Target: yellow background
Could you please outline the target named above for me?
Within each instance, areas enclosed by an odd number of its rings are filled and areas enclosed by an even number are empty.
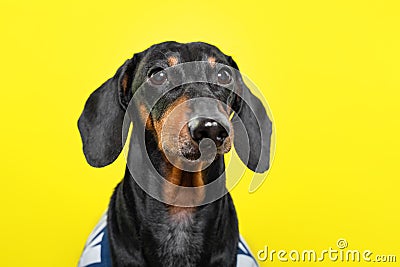
[[[398,1],[246,1],[242,3],[230,1],[110,1],[106,4],[100,1],[2,1],[0,5],[1,52],[1,119],[0,242],[1,266],[75,266],[87,237],[106,207],[113,189],[124,173],[123,155],[112,165],[102,169],[91,168],[85,161],[76,124],[84,103],[91,92],[112,75],[125,59],[155,43],[167,40],[210,42],[233,56],[242,71],[261,88],[274,114],[277,142],[275,159],[266,182],[255,194],[248,194],[249,179],[244,179],[233,191],[242,233],[255,253],[266,245],[271,249],[321,249],[336,248],[337,238],[346,238],[350,249],[369,249],[376,254],[395,254],[400,262],[399,168],[400,140],[400,30]],[[296,263],[297,266],[346,265],[327,261],[317,264]],[[283,266],[289,263],[267,262],[261,266]]]

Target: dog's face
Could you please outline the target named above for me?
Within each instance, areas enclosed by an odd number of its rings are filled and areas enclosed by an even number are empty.
[[[218,156],[227,153],[231,148],[234,131],[230,118],[235,97],[233,92],[226,87],[234,83],[234,72],[230,69],[235,67],[232,60],[215,47],[204,43],[197,43],[183,44],[169,42],[154,46],[144,52],[135,72],[135,82],[130,85],[127,81],[125,91],[129,90],[135,93],[139,84],[147,83],[144,93],[137,97],[137,106],[147,130],[151,130],[156,138],[159,150],[173,157],[183,157],[189,160],[197,160],[200,156],[199,143],[208,138],[214,142]],[[201,82],[185,83],[195,72],[203,72],[212,83]],[[147,93],[152,95],[156,94],[161,96],[155,103],[149,104],[146,97]],[[190,62],[202,62],[206,63],[184,68],[180,67]],[[171,87],[171,82],[179,85]]]
[[[221,155],[231,150],[233,139],[239,156],[251,170],[264,172],[269,166],[270,135],[272,130],[271,123],[261,102],[254,96],[243,82],[237,71],[238,67],[231,57],[224,54],[216,47],[203,43],[192,43],[184,44],[173,42],[167,42],[153,46],[130,59],[117,71],[116,75],[105,83],[91,95],[79,120],[79,126],[84,146],[85,156],[90,164],[97,167],[108,165],[118,156],[122,148],[122,123],[125,112],[131,100],[135,102],[135,111],[147,131],[151,131],[157,141],[158,150],[173,157],[196,161],[201,155],[201,143],[205,140],[211,140],[215,146],[217,155]],[[192,77],[200,74],[208,78],[199,82]],[[182,67],[192,62],[202,62],[194,67]],[[154,94],[160,96],[155,102],[149,101]],[[242,142],[239,138],[245,137],[246,142]],[[231,121],[231,113],[235,113]]]

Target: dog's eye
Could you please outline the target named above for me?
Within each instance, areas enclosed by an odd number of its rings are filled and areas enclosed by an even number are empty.
[[[218,81],[218,83],[223,84],[225,85],[230,83],[232,80],[232,76],[231,71],[227,68],[221,68],[218,73],[217,75]]]
[[[161,85],[165,82],[167,81],[167,73],[161,68],[155,68],[149,72],[149,80],[152,84],[157,85]]]

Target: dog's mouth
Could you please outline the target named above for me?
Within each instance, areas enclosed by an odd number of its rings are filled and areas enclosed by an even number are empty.
[[[205,154],[213,155],[216,157],[223,155],[229,152],[232,146],[230,137],[228,137],[220,144],[216,144],[213,140],[209,139],[203,139],[200,144],[197,143],[190,139],[182,140],[180,143],[178,152],[180,156],[190,161],[196,161],[202,158],[202,153],[207,153]]]
[[[199,146],[190,140],[183,140],[179,146],[179,150],[178,153],[187,160],[194,161],[199,159],[201,155],[200,151]]]

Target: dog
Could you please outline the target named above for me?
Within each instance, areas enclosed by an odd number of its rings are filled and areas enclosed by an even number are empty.
[[[91,94],[78,121],[78,127],[82,138],[84,155],[91,166],[102,167],[111,164],[122,151],[125,141],[129,139],[128,161],[124,178],[117,186],[111,198],[107,212],[89,238],[78,266],[164,266],[169,267],[220,266],[258,266],[249,249],[239,234],[237,216],[231,196],[225,187],[225,169],[224,156],[234,144],[240,159],[253,171],[261,173],[269,169],[272,123],[261,101],[251,93],[238,72],[238,67],[234,60],[212,45],[200,42],[188,43],[166,42],[154,45],[125,62],[112,77]],[[123,127],[127,113],[134,119],[131,137],[124,137],[127,130]],[[202,153],[210,147],[211,140],[210,160],[202,159]],[[216,199],[208,200],[211,191],[218,192]],[[248,140],[247,145],[238,140],[240,135]],[[179,162],[186,162],[193,169],[188,170]],[[160,176],[162,180],[154,183],[155,176]],[[201,77],[211,77],[209,83]],[[200,64],[190,68],[189,63]],[[151,98],[155,95],[160,96],[155,101]],[[173,79],[180,81],[173,86]],[[184,189],[193,190],[183,194]]]

